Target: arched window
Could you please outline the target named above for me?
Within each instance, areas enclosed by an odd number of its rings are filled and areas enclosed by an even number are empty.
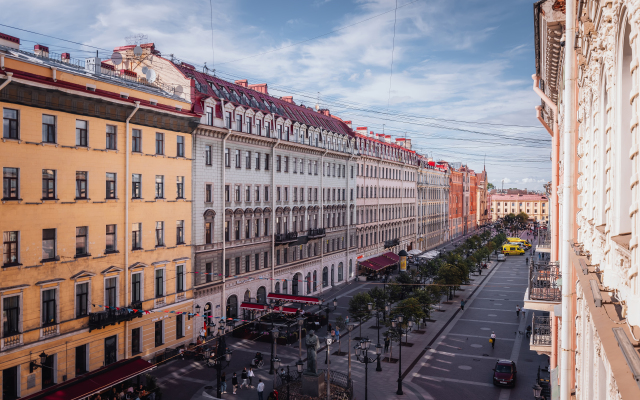
[[[264,286],[260,286],[257,292],[257,303],[262,304],[266,304],[266,289]]]
[[[248,290],[245,291],[245,292],[243,301],[246,302],[250,302],[251,300],[251,292]]]
[[[212,311],[213,308],[211,303],[206,303],[204,309],[204,316],[205,326],[209,326],[209,325],[213,324]]]
[[[226,318],[230,318],[237,319],[238,315],[238,302],[237,297],[236,295],[232,295],[227,299],[226,314]]]
[[[631,218],[629,214],[632,198],[632,192],[630,186],[631,175],[634,167],[633,162],[628,158],[629,150],[633,144],[630,126],[633,112],[633,108],[629,101],[633,84],[630,69],[632,58],[632,50],[630,44],[631,27],[628,21],[628,15],[625,15],[620,28],[618,59],[617,89],[618,99],[617,125],[619,129],[614,138],[609,138],[612,142],[612,148],[616,148],[615,157],[611,157],[610,162],[614,167],[616,180],[615,185],[616,190],[612,194],[611,199],[614,204],[613,211],[613,224],[612,235],[618,235],[631,232]],[[637,104],[637,99],[633,102]]]
[[[332,263],[331,270],[331,286],[334,286],[335,279],[334,278],[334,273],[335,267]]]
[[[301,279],[301,275],[302,274],[298,273],[293,276],[292,285],[292,294],[295,295],[299,295],[298,289],[299,287],[299,280]]]
[[[313,271],[313,291],[314,293],[317,289],[317,271]]]
[[[323,268],[322,279],[322,285],[323,287],[327,287],[328,285],[328,268],[326,267]]]
[[[278,282],[276,282],[275,287],[275,293],[280,293],[280,283]]]
[[[282,286],[283,290],[282,293],[284,294],[288,294],[288,284],[287,280],[283,280],[283,284]]]
[[[308,273],[306,279],[306,284],[307,288],[306,293],[309,294],[311,293],[311,273]]]
[[[347,277],[352,278],[353,276],[353,269],[352,260],[349,260],[349,276]]]
[[[341,282],[343,279],[343,264],[344,263],[340,262],[338,268],[338,282]]]

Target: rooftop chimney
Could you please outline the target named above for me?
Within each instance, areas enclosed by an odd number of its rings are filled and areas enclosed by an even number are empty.
[[[352,129],[352,121],[342,121],[351,129]]]
[[[390,144],[391,142],[391,136],[389,135],[385,135],[384,138],[385,142]]]
[[[20,39],[3,33],[0,33],[0,45],[15,49],[19,49],[20,45]]]
[[[266,83],[264,84],[254,84],[246,86],[248,87],[248,88],[264,94],[267,95],[268,95],[267,85]]]
[[[248,88],[248,83],[247,79],[243,79],[241,80],[237,80],[234,82],[235,84],[243,87]]]
[[[327,109],[319,109],[318,112],[326,116],[331,116],[330,111]]]
[[[282,100],[289,103],[294,104],[296,104],[293,101],[293,97],[291,96],[283,96],[285,97],[281,97],[281,101]]]
[[[69,63],[70,59],[70,53],[62,53],[61,56],[61,60],[66,63]]]
[[[39,56],[44,57],[49,57],[49,47],[37,44],[34,47],[34,53]]]

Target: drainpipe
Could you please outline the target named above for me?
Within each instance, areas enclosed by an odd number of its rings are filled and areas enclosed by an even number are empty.
[[[350,163],[353,159],[354,155],[349,157],[347,163],[347,167],[346,173],[347,177],[347,192],[346,194],[350,200],[347,201],[347,214],[348,218],[347,221],[346,250],[347,248],[346,255],[346,259],[347,263],[345,265],[347,269],[347,277],[346,281],[348,282],[350,277],[349,274],[348,264],[349,260],[350,246],[351,241],[350,238],[350,226],[352,221],[350,205],[351,202],[355,203],[355,200],[351,200],[350,193],[350,187],[349,183],[350,177]],[[354,214],[356,213],[356,209],[354,206]],[[353,155],[353,149],[352,152]]]
[[[329,226],[325,227],[324,216],[324,190],[323,179],[325,172],[324,158],[329,150],[325,148],[325,150],[321,157],[321,165],[322,169],[321,182],[320,186],[322,194],[320,197],[320,219],[321,225],[325,230],[325,238],[327,231],[328,227]],[[321,274],[323,273],[324,263],[324,241],[327,239],[322,239],[320,248],[321,258]],[[322,293],[325,285],[321,284],[321,293]],[[327,142],[325,140],[323,144]],[[329,275],[328,278],[329,281]]]
[[[564,157],[564,164],[562,218],[562,261],[560,265],[562,273],[562,321],[561,344],[561,365],[560,400],[571,400],[571,389],[570,384],[573,375],[571,366],[574,355],[572,349],[572,329],[573,323],[572,314],[572,293],[570,259],[570,241],[572,237],[573,202],[574,166],[574,138],[576,119],[575,97],[576,91],[576,81],[575,60],[576,54],[574,45],[575,39],[576,23],[575,18],[576,0],[566,0],[566,35],[564,72],[565,78],[564,85],[565,89],[565,116],[563,137]]]
[[[13,73],[11,72],[6,72],[7,79],[0,85],[0,91],[9,84],[12,80]]]
[[[224,311],[226,318],[226,306],[224,310],[222,307],[226,305],[226,273],[225,269],[226,263],[226,246],[225,227],[226,218],[225,209],[223,205],[222,210],[221,227],[222,237],[222,262],[221,266],[222,284],[220,309],[221,317],[222,317]],[[229,128],[222,141],[221,152],[222,175],[221,186],[221,191],[223,199],[222,204],[227,200],[224,198],[225,192],[224,193],[225,186],[226,173],[225,156],[226,141],[233,131]],[[224,122],[224,102],[222,102],[223,120]],[[229,226],[229,235],[231,235],[232,226]],[[212,310],[212,315],[215,315],[215,311]],[[205,320],[205,324],[204,325],[210,322]],[[228,157],[232,157],[230,153]]]
[[[136,114],[140,106],[140,102],[135,100],[135,108],[127,118],[125,130],[126,139],[125,141],[126,145],[125,160],[126,158],[125,187],[125,227],[124,231],[125,239],[125,247],[124,251],[125,261],[125,306],[130,304],[129,278],[129,254],[130,250],[129,241],[129,216],[130,194],[130,187],[128,183],[128,178],[130,175],[130,142],[131,138],[129,126],[131,118]],[[125,333],[124,337],[125,347],[125,359],[129,358],[129,340],[128,336],[129,321],[125,321]]]
[[[271,173],[271,193],[272,213],[271,220],[272,230],[271,237],[272,235],[271,246],[272,253],[271,256],[272,263],[271,274],[271,292],[274,293],[275,279],[275,221],[276,199],[275,195],[276,191],[275,184],[275,163],[276,155],[275,151],[281,140],[280,136],[278,135],[276,143],[272,146]]]
[[[540,76],[532,75],[533,82],[533,89],[547,105],[552,110],[554,117],[553,127],[552,132],[541,116],[541,106],[537,106],[536,110],[538,118],[549,132],[552,137],[552,187],[550,211],[552,210],[556,217],[548,222],[553,224],[551,227],[552,232],[551,249],[551,261],[557,261],[559,258],[558,254],[559,250],[559,206],[557,189],[559,180],[559,170],[558,165],[559,161],[559,151],[560,145],[559,140],[558,113],[557,107],[546,95],[539,87]]]

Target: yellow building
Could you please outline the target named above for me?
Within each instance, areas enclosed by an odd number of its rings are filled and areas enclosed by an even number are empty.
[[[548,222],[549,218],[549,210],[548,197],[544,195],[532,194],[490,194],[492,222],[511,213],[516,214],[523,212],[527,214],[529,218],[539,222]]]
[[[68,54],[52,55],[45,46],[36,45],[33,53],[19,49],[19,39],[0,34],[0,111],[3,116],[3,138],[0,144],[0,162],[3,174],[3,197],[0,206],[0,231],[3,237],[3,261],[0,270],[0,310],[3,318],[0,336],[0,381],[4,398],[24,397],[87,372],[137,355],[148,359],[193,339],[193,320],[186,314],[192,310],[191,239],[191,122],[195,117],[189,103],[130,71],[119,71],[95,58],[75,62]],[[45,367],[33,367],[32,362],[39,364],[42,352],[46,354]]]

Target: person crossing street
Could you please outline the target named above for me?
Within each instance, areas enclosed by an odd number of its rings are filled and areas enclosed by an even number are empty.
[[[495,344],[496,338],[495,332],[492,331],[491,337],[490,340],[492,345],[492,349],[495,348]]]

